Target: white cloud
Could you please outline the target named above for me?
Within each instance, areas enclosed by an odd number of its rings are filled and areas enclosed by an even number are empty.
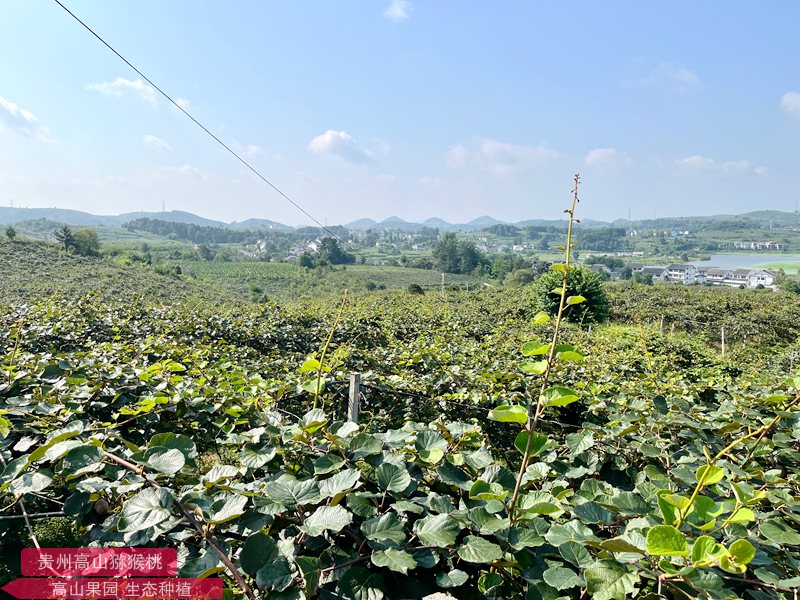
[[[589,151],[584,158],[586,164],[590,167],[600,169],[616,169],[630,167],[633,161],[628,155],[613,148],[596,148]]]
[[[156,136],[150,134],[146,134],[143,138],[143,143],[147,146],[159,152],[170,152],[172,149],[170,145],[163,139]]]
[[[187,177],[204,178],[199,168],[189,164],[186,164],[178,166],[162,166],[157,169],[159,174],[186,176]]]
[[[254,144],[250,144],[245,147],[244,153],[246,156],[251,157],[259,156],[264,154],[264,148]]]
[[[713,168],[716,162],[712,159],[701,155],[695,155],[687,157],[675,161],[679,166],[687,169],[696,170],[704,170]]]
[[[525,146],[484,138],[479,138],[473,150],[461,145],[457,145],[450,148],[447,155],[447,165],[453,169],[461,169],[467,167],[479,168],[499,176],[505,175],[533,168],[545,166],[562,157],[561,153],[548,147],[543,143],[536,146]]]
[[[649,73],[640,79],[639,83],[643,85],[664,88],[678,93],[685,94],[695,91],[702,87],[702,81],[698,74],[684,67],[665,62],[662,62],[651,69]]]
[[[800,92],[790,91],[783,95],[781,99],[780,106],[786,113],[792,116],[800,118]]]
[[[698,172],[715,172],[730,175],[749,174],[764,175],[767,171],[766,167],[762,166],[753,167],[751,161],[743,159],[721,162],[719,162],[711,158],[700,155],[695,155],[674,161],[683,171],[687,172],[691,171]]]
[[[157,105],[157,92],[153,87],[147,84],[140,79],[130,80],[121,77],[117,77],[113,82],[89,83],[86,87],[87,90],[96,91],[106,96],[122,97],[128,94],[132,94],[138,97],[153,107]]]
[[[391,0],[390,4],[384,12],[384,16],[394,21],[399,22],[407,20],[410,16],[412,8],[411,2],[407,0]]]
[[[327,154],[334,155],[352,164],[359,165],[366,165],[372,163],[372,157],[371,153],[360,146],[350,135],[343,131],[328,130],[325,133],[315,137],[310,141],[307,147],[308,151],[314,154]]]
[[[31,112],[0,96],[0,130],[8,128],[25,137],[51,142],[49,129],[41,125],[37,117]]]
[[[176,97],[175,100],[176,103],[179,107],[188,112],[189,111],[191,106],[190,101],[184,98],[180,97]]]
[[[453,169],[458,169],[464,167],[467,163],[469,159],[470,153],[464,145],[457,145],[451,147],[448,149],[446,161],[448,166]]]
[[[723,171],[727,173],[737,173],[746,172],[750,170],[750,162],[747,160],[739,160],[737,161],[731,161],[725,162],[722,166]]]

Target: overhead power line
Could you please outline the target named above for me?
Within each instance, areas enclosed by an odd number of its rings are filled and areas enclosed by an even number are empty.
[[[53,0],[58,5],[83,27],[165,98],[169,102],[179,110],[218,144],[239,161],[263,182],[326,232],[349,248],[355,251],[352,245],[326,226],[280,189],[245,159],[224,142],[184,108],[111,45],[59,0]]]

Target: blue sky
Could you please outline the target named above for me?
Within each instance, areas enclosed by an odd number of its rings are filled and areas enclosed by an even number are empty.
[[[365,216],[381,219],[394,215],[414,221],[436,216],[460,223],[487,213],[503,220],[561,217],[575,171],[583,174],[581,216],[600,219],[632,218],[738,212],[768,208],[793,211],[800,196],[800,6],[795,2],[509,2],[365,0],[269,2],[64,0],[66,4],[150,77],[315,217],[333,224]],[[0,1],[0,205],[66,207],[108,214],[137,210],[181,209],[228,221],[258,216],[297,225],[309,220],[253,177],[50,0]]]

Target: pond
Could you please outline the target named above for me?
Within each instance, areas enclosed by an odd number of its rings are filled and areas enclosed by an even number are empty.
[[[709,267],[709,266],[734,269],[739,268],[747,268],[770,263],[800,263],[800,255],[794,254],[747,253],[732,253],[730,254],[713,254],[709,260],[701,261],[692,261],[691,264],[700,267]]]

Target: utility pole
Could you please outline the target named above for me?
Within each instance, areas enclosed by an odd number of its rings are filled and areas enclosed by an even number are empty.
[[[441,298],[443,302],[445,298],[445,290],[444,286],[445,282],[445,275],[443,272],[441,275]]]

